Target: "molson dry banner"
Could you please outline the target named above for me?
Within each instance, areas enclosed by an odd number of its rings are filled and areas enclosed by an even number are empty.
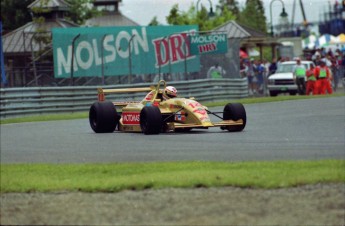
[[[199,71],[200,64],[198,55],[191,55],[188,35],[197,32],[198,27],[194,25],[186,26],[150,26],[146,27],[138,26],[116,27],[90,27],[68,28],[57,28],[53,29],[54,73],[56,78],[70,78],[73,64],[73,77],[92,76],[101,76],[102,72],[106,76],[111,76],[126,75],[130,73],[137,74],[149,74],[175,72],[190,72]]]

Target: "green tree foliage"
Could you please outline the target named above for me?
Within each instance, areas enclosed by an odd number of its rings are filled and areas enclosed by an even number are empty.
[[[240,14],[238,20],[241,24],[246,25],[257,30],[267,33],[267,29],[265,13],[262,0],[246,0],[245,8],[243,10]]]
[[[152,19],[148,25],[149,26],[156,26],[160,25],[160,24],[157,19],[157,16],[153,17]]]
[[[222,11],[219,10],[214,17],[211,18],[207,9],[203,6],[201,6],[201,10],[197,11],[195,6],[192,5],[187,12],[180,11],[177,3],[172,8],[168,16],[166,17],[168,24],[173,25],[191,25],[195,24],[199,26],[199,31],[204,31],[211,30],[221,25],[230,20],[234,20],[235,16],[226,8]]]
[[[96,16],[101,15],[101,12],[97,10],[97,9],[93,7],[93,0],[66,0],[66,1],[70,6],[69,19],[73,22],[80,25],[84,24],[86,20]]]
[[[234,16],[238,17],[240,12],[239,8],[239,4],[237,0],[219,0],[219,5],[217,5],[217,9],[221,10],[222,12],[226,9],[225,8],[229,10]]]
[[[51,42],[51,36],[47,33],[49,32],[44,25],[45,21],[45,19],[44,15],[51,12],[51,9],[48,9],[47,4],[48,4],[48,0],[41,0],[40,4],[38,7],[34,7],[31,9],[33,14],[33,16],[32,21],[38,24],[36,31],[37,32],[34,36],[35,41],[39,44],[41,50],[43,46],[45,46],[49,43]]]
[[[28,9],[27,6],[33,2],[35,0],[1,0],[1,20],[3,24],[3,30],[6,31],[10,31],[15,29],[24,25],[32,20],[32,18]]]
[[[14,30],[20,27],[33,20],[29,10],[27,7],[35,0],[1,0],[1,18],[3,25],[3,31],[9,31]],[[66,0],[67,3],[70,4],[70,10],[68,19],[77,24],[84,24],[85,21],[90,18],[102,14],[94,8],[92,4],[93,0]],[[38,9],[33,9],[34,13],[42,13],[42,10]],[[45,1],[42,1],[44,5]]]

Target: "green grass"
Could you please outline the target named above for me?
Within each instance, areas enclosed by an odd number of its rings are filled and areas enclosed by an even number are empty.
[[[238,102],[244,104],[249,104],[269,102],[285,101],[292,100],[308,99],[323,98],[335,97],[340,96],[344,96],[344,93],[340,93],[340,94],[312,96],[290,96],[288,95],[284,96],[270,97],[250,98],[246,98],[219,102],[203,103],[205,105],[209,107],[222,106],[230,102]],[[88,117],[88,112],[83,112],[79,113],[57,114],[50,114],[38,115],[26,117],[14,118],[4,119],[0,120],[0,124],[18,123],[27,122],[47,121],[62,120],[80,119]]]
[[[302,95],[304,96],[297,96],[299,95],[294,96],[286,95],[280,95],[276,97],[266,97],[252,98],[248,98],[238,99],[231,101],[227,101],[208,103],[204,103],[207,107],[223,106],[229,102],[247,104],[251,104],[264,103],[273,102],[286,101],[297,100],[310,99],[325,98],[336,97],[345,96],[345,93],[336,93],[338,94],[326,95],[308,96]]]
[[[309,184],[324,183],[345,183],[345,160],[320,160],[316,161],[284,161],[262,162],[180,162],[154,163],[120,163],[98,164],[1,164],[1,193],[18,192],[41,192],[64,191],[103,192],[116,192],[128,189],[133,190],[169,188],[173,187],[178,188],[212,187],[229,186],[233,186],[245,188],[262,188],[267,189],[291,187]]]
[[[13,118],[4,119],[0,120],[0,124],[20,123],[25,122],[32,122],[45,121],[64,120],[69,120],[76,119],[87,118],[88,116],[88,112],[81,112],[79,113],[57,114],[48,114],[29,116],[25,117]]]

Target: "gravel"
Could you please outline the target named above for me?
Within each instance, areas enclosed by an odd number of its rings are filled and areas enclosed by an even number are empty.
[[[116,193],[93,193],[71,192],[49,193],[8,193],[0,195],[1,206],[0,225],[20,224],[31,225],[142,225],[345,225],[345,184],[318,184],[292,188],[267,190],[261,189],[246,189],[233,187],[211,188],[178,189],[174,188],[156,190],[130,191],[124,191]]]

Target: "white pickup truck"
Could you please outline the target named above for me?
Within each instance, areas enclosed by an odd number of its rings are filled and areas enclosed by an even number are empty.
[[[279,65],[276,72],[268,77],[268,83],[267,87],[271,96],[276,96],[280,93],[288,93],[291,95],[296,95],[297,91],[297,86],[295,81],[293,77],[293,71],[295,64],[296,66],[296,61],[286,61],[288,62],[284,62]],[[302,66],[303,64],[308,70],[310,67],[310,65],[315,64],[311,61],[301,61]]]

